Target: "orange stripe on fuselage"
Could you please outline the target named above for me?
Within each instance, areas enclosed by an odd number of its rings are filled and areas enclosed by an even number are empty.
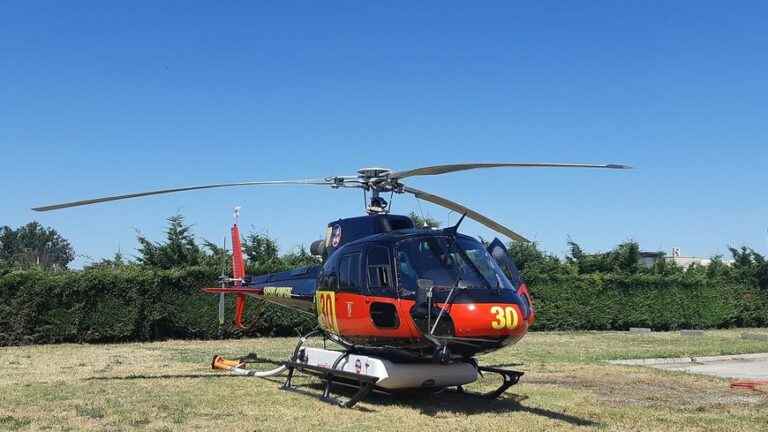
[[[409,312],[414,302],[410,300],[401,300],[389,297],[369,296],[346,292],[336,292],[334,298],[335,302],[335,315],[338,334],[349,337],[360,336],[391,338],[416,338],[420,336],[420,332],[414,328]],[[373,322],[370,311],[371,305],[376,302],[393,304],[397,312],[399,324],[397,328],[387,328],[377,327]]]
[[[333,296],[334,311],[320,311],[321,324],[331,324],[325,328],[343,336],[353,337],[357,336],[411,338],[419,338],[422,332],[416,328],[410,315],[410,311],[415,302],[414,300],[401,300],[389,297],[368,296],[346,292],[335,292]],[[514,304],[500,303],[458,303],[450,305],[448,312],[454,323],[456,337],[520,337],[527,333],[529,323],[524,319],[520,307]],[[383,328],[375,326],[371,318],[370,307],[375,302],[394,304],[397,311],[399,322],[398,328]],[[335,325],[327,322],[326,316],[335,318]],[[443,306],[436,303],[437,307]]]

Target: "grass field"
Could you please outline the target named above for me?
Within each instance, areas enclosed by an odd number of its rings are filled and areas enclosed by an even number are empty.
[[[235,356],[251,352],[277,360],[286,358],[296,340],[292,339],[258,339],[227,341],[174,341],[155,343],[107,345],[59,345],[0,348],[0,430],[209,430],[232,431],[274,430],[316,431],[486,430],[493,431],[558,430],[720,430],[725,431],[768,430],[768,395],[730,390],[726,380],[639,367],[606,365],[605,360],[612,359],[730,354],[768,351],[768,342],[739,339],[740,330],[709,331],[702,337],[684,337],[675,333],[631,334],[615,332],[532,333],[516,346],[482,357],[482,364],[505,364],[526,372],[519,385],[512,388],[501,400],[491,401],[449,393],[400,397],[374,395],[350,410],[338,408],[301,393],[280,391],[278,380],[226,376],[208,369],[213,353]],[[301,378],[302,391],[318,395],[321,389],[315,379]],[[484,379],[472,389],[493,388],[497,383]]]

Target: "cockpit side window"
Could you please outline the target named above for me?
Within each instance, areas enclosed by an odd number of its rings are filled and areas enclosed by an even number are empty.
[[[367,266],[368,286],[369,294],[374,295],[378,295],[389,296],[394,295],[394,286],[392,277],[391,266],[388,247],[373,245],[368,247],[367,252]]]

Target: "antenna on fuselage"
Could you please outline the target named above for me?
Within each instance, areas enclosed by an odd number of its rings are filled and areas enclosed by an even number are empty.
[[[466,212],[465,214],[464,212],[458,221],[454,226],[447,228],[445,230],[454,235],[457,234],[458,229],[460,225],[463,221],[466,216]]]

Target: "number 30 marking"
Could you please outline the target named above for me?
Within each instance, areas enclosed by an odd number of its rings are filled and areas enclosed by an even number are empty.
[[[513,307],[509,306],[503,308],[500,306],[495,306],[490,309],[491,314],[495,314],[495,320],[491,322],[491,327],[496,330],[507,329],[514,329],[518,324],[518,313]]]
[[[318,312],[318,320],[322,327],[333,332],[337,333],[339,332],[338,323],[336,317],[335,293],[331,291],[316,291],[316,301]]]

